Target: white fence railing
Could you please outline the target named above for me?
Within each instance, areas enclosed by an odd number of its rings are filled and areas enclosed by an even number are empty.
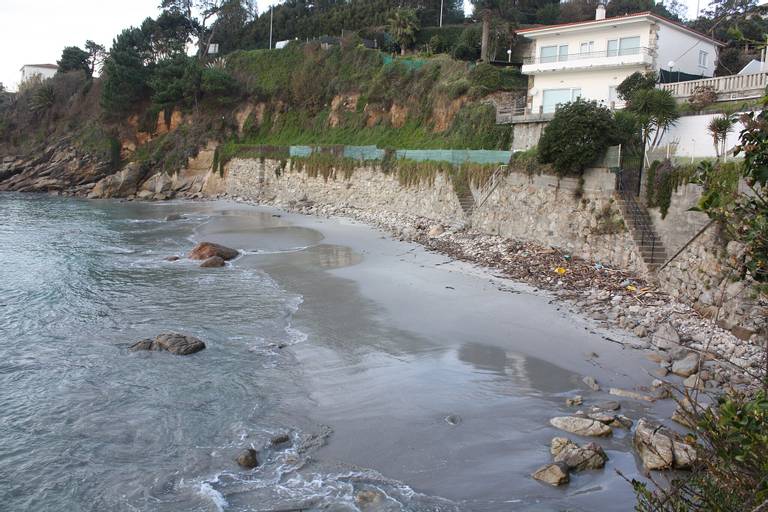
[[[696,88],[700,86],[709,86],[713,88],[718,95],[719,100],[750,98],[759,97],[763,95],[768,82],[768,72],[752,74],[723,76],[675,83],[659,84],[657,87],[668,90],[677,98],[686,98],[691,96]]]

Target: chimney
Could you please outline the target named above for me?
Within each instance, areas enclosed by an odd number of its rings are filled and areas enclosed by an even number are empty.
[[[596,20],[602,20],[606,18],[606,8],[603,2],[598,3],[596,10],[595,19]]]

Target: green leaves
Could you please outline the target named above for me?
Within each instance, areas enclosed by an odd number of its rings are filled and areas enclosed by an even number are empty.
[[[614,141],[615,124],[611,112],[593,101],[589,102],[580,99],[575,102],[565,104],[558,109],[553,119],[546,127],[538,145],[538,158],[541,163],[551,164],[558,175],[581,174],[585,167],[595,162]]]
[[[415,9],[401,8],[393,11],[388,20],[388,28],[400,46],[403,53],[408,48],[412,46],[416,39],[416,35],[420,28],[420,24]]]

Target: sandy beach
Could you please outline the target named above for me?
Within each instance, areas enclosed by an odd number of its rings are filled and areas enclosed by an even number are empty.
[[[304,250],[277,255],[246,255],[234,264],[261,267],[287,289],[304,297],[293,324],[307,335],[307,342],[292,346],[314,405],[311,415],[334,430],[330,441],[317,456],[373,469],[425,493],[448,498],[468,510],[533,509],[632,510],[632,488],[613,471],[617,468],[630,478],[639,474],[628,431],[618,433],[603,443],[610,459],[604,470],[579,473],[567,488],[552,489],[530,478],[531,472],[549,460],[549,440],[564,433],[548,425],[550,417],[574,413],[577,408],[565,406],[566,397],[583,394],[586,406],[614,398],[607,388],[646,389],[657,366],[640,353],[610,340],[626,338],[626,334],[601,330],[597,325],[566,310],[547,293],[524,284],[493,276],[490,271],[429,252],[417,244],[393,240],[374,228],[345,218],[322,219],[268,208],[237,205],[231,216],[259,210],[291,225],[297,239],[283,240],[283,251],[301,245],[309,230],[322,234],[322,241]],[[622,413],[634,419],[668,416],[674,406],[670,401],[655,404],[622,399]],[[254,241],[250,232],[219,232],[207,225],[197,236],[237,248]],[[581,380],[588,375],[595,377],[605,391],[592,393]]]

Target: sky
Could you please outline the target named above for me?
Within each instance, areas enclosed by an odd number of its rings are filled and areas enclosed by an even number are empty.
[[[15,90],[20,76],[20,67],[25,64],[55,63],[60,57],[62,49],[67,46],[83,46],[88,38],[109,48],[113,39],[122,29],[140,24],[147,16],[157,16],[159,0],[0,0],[0,83],[10,90]],[[263,12],[273,3],[279,0],[258,0],[259,12]],[[689,16],[694,14],[697,0],[683,0],[689,7]],[[469,0],[464,0],[466,13],[472,9]],[[709,1],[701,0],[702,9]]]

